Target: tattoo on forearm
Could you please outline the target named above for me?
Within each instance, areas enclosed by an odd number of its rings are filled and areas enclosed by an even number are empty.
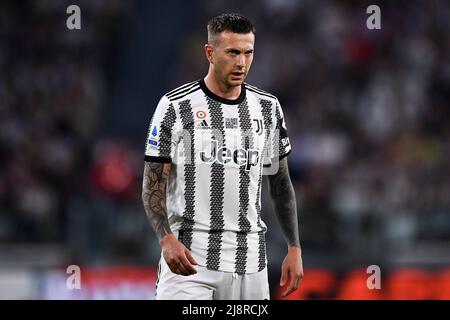
[[[285,158],[279,162],[279,169],[277,173],[268,177],[269,181],[269,188],[276,214],[284,234],[287,239],[289,245],[292,246],[300,247],[297,215],[297,211],[295,194],[289,174],[287,159]]]
[[[171,166],[171,164],[162,163],[146,162],[144,170],[142,197],[143,202],[147,217],[159,240],[160,240],[167,234],[171,233],[169,225],[166,204],[166,186]]]

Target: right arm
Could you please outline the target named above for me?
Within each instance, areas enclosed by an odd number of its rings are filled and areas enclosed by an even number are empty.
[[[159,242],[167,235],[172,234],[169,225],[166,204],[166,198],[165,194],[166,190],[166,186],[169,174],[171,168],[171,164],[151,162],[145,162],[143,182],[142,199],[146,214],[150,224],[154,230]]]
[[[166,190],[167,182],[171,167],[171,163],[145,162],[143,180],[142,199],[146,214],[150,224],[155,232],[161,246],[164,258],[172,272],[183,275],[189,275],[197,272],[192,264],[196,264],[188,249],[180,242],[176,238],[171,231],[169,224],[166,203]]]

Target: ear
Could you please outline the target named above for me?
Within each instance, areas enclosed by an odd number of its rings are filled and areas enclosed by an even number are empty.
[[[205,44],[204,47],[206,57],[209,62],[209,63],[213,64],[213,53],[214,49],[212,45],[210,44]]]

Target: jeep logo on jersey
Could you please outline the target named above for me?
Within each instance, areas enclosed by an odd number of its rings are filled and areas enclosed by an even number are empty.
[[[259,161],[259,153],[257,150],[240,148],[233,151],[225,146],[218,148],[218,140],[211,140],[211,150],[209,155],[204,151],[200,151],[200,159],[204,162],[213,164],[216,160],[220,164],[226,164],[232,161],[239,166],[245,165],[245,170],[249,171],[252,166],[256,166]]]

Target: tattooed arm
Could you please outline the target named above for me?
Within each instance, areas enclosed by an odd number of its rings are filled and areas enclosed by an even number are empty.
[[[170,228],[168,218],[166,202],[166,187],[171,167],[170,163],[145,162],[143,182],[142,197],[143,203],[147,217],[152,227],[155,232],[161,246],[164,258],[172,272],[183,275],[189,275],[197,272],[192,264],[196,264],[188,249],[180,242],[176,238],[173,234]]]
[[[287,157],[279,162],[279,169],[276,174],[268,176],[269,180],[269,187],[270,193],[275,209],[276,214],[284,234],[287,239],[288,245],[291,246],[300,248],[298,226],[296,202],[295,193],[291,181],[288,169]]]
[[[147,217],[159,241],[163,239],[165,235],[172,233],[169,226],[166,204],[166,186],[169,173],[171,168],[171,164],[149,162],[145,162],[143,183],[142,198]]]
[[[269,182],[269,189],[276,215],[288,244],[288,253],[282,264],[282,273],[280,283],[281,286],[285,285],[289,277],[290,281],[288,288],[281,294],[285,297],[297,289],[303,275],[303,270],[301,252],[299,237],[296,201],[295,194],[289,174],[287,158],[283,158],[279,164],[279,169],[276,174],[268,176]]]

